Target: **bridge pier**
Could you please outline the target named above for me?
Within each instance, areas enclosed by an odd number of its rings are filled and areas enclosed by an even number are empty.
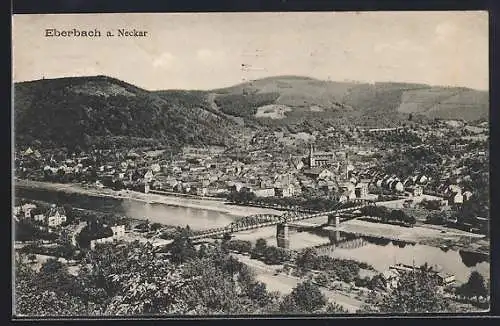
[[[336,214],[329,214],[328,217],[328,225],[331,226],[338,227],[340,224],[340,215]]]
[[[285,223],[279,223],[281,224],[277,224],[276,228],[277,228],[276,236],[277,242],[277,246],[281,248],[289,249],[289,242],[290,244],[289,235],[289,228],[287,224]]]
[[[335,245],[339,243],[341,239],[340,238],[340,231],[336,230],[335,231],[331,230],[330,232],[329,230],[329,239],[331,244],[335,244]]]

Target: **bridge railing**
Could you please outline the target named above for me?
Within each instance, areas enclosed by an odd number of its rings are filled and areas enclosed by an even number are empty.
[[[286,213],[282,215],[264,214],[253,215],[241,221],[234,223],[234,222],[227,226],[226,227],[216,228],[200,231],[189,238],[197,238],[212,235],[237,232],[244,229],[246,230],[260,227],[269,223],[275,224],[291,222],[306,219],[322,216],[350,211],[359,209],[367,205],[374,205],[376,201],[363,199],[356,199],[348,202],[349,203],[357,203],[359,204],[354,206],[341,208],[345,203],[339,203],[338,208],[324,212],[320,212],[311,214],[289,213]],[[252,223],[252,218],[262,218],[263,216],[270,219],[266,221],[257,221],[257,223]],[[245,222],[249,222],[251,224],[245,224]]]

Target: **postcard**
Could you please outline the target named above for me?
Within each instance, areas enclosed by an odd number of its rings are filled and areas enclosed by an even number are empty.
[[[490,310],[489,153],[489,113],[488,12],[458,11],[381,12],[355,12],[35,14],[13,14],[13,183],[13,315],[18,318],[239,316],[339,316],[393,314],[481,313]]]

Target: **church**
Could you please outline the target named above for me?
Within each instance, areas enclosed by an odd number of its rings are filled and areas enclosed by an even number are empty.
[[[332,152],[315,152],[314,147],[311,143],[310,147],[308,159],[309,167],[312,168],[316,167],[327,166],[332,164],[335,163],[335,154]]]

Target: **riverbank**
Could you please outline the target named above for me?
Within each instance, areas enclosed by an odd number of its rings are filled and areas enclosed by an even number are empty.
[[[453,250],[464,250],[489,255],[490,248],[488,242],[483,235],[477,234],[455,229],[443,227],[438,228],[434,227],[428,227],[424,225],[412,227],[406,227],[395,225],[369,222],[357,219],[353,219],[342,223],[339,228],[329,227],[324,228],[329,229],[352,233],[362,236],[367,236],[404,241],[404,242],[415,243],[437,247],[443,247]]]
[[[104,188],[99,189],[93,187],[76,184],[68,184],[44,182],[27,180],[15,180],[15,188],[21,188],[43,190],[70,193],[74,193],[82,195],[104,197],[126,200],[132,200],[147,203],[156,203],[174,206],[215,211],[239,217],[260,214],[271,214],[280,215],[284,212],[275,209],[254,207],[238,206],[229,204],[222,201],[207,200],[201,199],[186,198],[175,196],[152,194],[147,194],[135,191],[127,190],[123,190],[117,191]]]

